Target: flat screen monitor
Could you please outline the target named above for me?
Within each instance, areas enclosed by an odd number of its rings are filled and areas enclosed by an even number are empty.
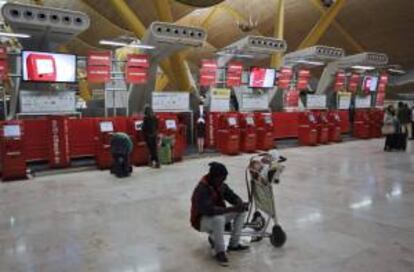
[[[22,51],[22,67],[23,81],[36,82],[65,83],[76,83],[76,55],[53,53],[34,51]]]
[[[272,124],[273,122],[271,116],[267,115],[265,117],[265,123],[268,124]]]
[[[371,91],[371,92],[375,92],[377,90],[378,80],[379,80],[378,77],[374,76],[366,76],[364,79],[363,86],[364,84],[364,90]]]
[[[253,67],[250,72],[250,77],[249,86],[252,88],[270,88],[274,87],[276,76],[276,70],[274,69],[269,69],[257,67]]]
[[[237,125],[237,121],[235,117],[229,117],[228,120],[229,125],[232,126],[236,126]]]
[[[316,119],[314,115],[313,114],[309,114],[308,117],[310,122],[312,123],[316,123]]]
[[[248,117],[246,118],[246,122],[249,126],[250,125],[254,126],[255,125],[253,117]]]
[[[114,131],[113,124],[111,121],[102,121],[104,122],[100,122],[100,131],[103,132],[112,132]]]
[[[166,120],[166,128],[169,129],[173,129],[173,130],[177,129],[176,122],[175,120]]]
[[[19,125],[4,125],[3,130],[3,136],[6,138],[10,138],[21,137],[21,130]]]

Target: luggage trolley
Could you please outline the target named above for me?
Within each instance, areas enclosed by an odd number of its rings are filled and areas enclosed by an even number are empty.
[[[284,171],[285,167],[282,163],[286,159],[279,156],[278,152],[274,150],[268,153],[263,153],[252,157],[246,170],[246,182],[249,204],[248,214],[246,218],[245,229],[242,233],[242,236],[251,236],[253,242],[259,241],[266,237],[270,239],[271,244],[275,247],[282,247],[286,241],[286,235],[281,226],[279,225],[277,217],[275,201],[273,190],[273,184],[278,184],[280,175]],[[271,233],[267,231],[269,225],[273,220],[273,225]],[[250,232],[246,230],[250,228]]]

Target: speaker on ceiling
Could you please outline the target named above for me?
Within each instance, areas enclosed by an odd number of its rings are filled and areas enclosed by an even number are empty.
[[[321,0],[322,4],[326,7],[328,8],[332,6],[336,1],[337,0]]]
[[[181,3],[187,5],[195,7],[208,7],[213,6],[220,3],[224,1],[225,0],[176,0],[176,1]]]

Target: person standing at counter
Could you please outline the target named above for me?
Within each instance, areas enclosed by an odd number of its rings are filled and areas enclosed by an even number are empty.
[[[200,154],[204,152],[205,136],[206,130],[206,126],[205,119],[201,116],[200,116],[197,121],[196,125],[196,129],[197,143],[199,155]]]
[[[158,137],[158,120],[154,113],[152,109],[149,105],[146,105],[144,109],[144,118],[142,128],[143,133],[145,141],[147,145],[150,155],[150,162],[151,166],[156,168],[160,168],[160,164],[158,156],[158,147],[157,143]]]

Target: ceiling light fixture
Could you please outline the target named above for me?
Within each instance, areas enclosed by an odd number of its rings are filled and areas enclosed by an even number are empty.
[[[298,63],[305,64],[316,66],[322,66],[326,64],[323,62],[318,61],[302,60],[298,60],[294,62]]]
[[[17,38],[30,38],[31,36],[27,34],[21,33],[14,33],[4,32],[0,32],[0,36],[4,37]]]
[[[372,66],[356,65],[355,65],[351,67],[352,69],[361,70],[373,70],[376,68]]]
[[[388,71],[392,73],[399,74],[406,74],[406,71],[402,70],[403,69],[389,68]]]
[[[150,50],[155,49],[155,47],[150,45],[136,44],[132,43],[120,42],[108,40],[101,40],[100,39],[99,44],[104,45],[114,46],[117,47],[130,47],[135,48],[146,49]]]
[[[226,52],[220,52],[216,53],[216,55],[223,56],[232,56],[240,58],[254,58],[254,56],[253,55],[245,54],[241,54]]]

